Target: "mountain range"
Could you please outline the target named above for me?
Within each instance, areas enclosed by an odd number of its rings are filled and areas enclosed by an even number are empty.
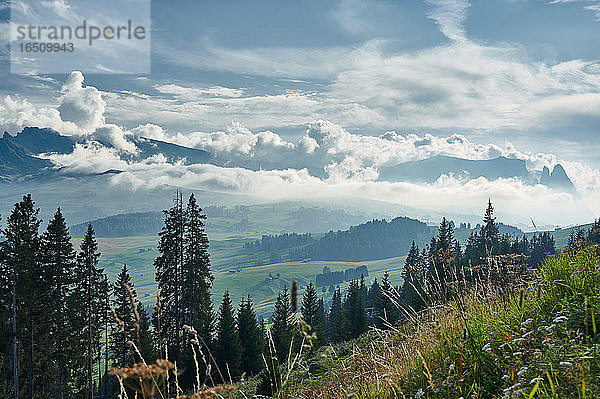
[[[421,160],[405,162],[398,165],[379,167],[379,180],[393,182],[402,181],[420,183],[432,183],[441,176],[451,174],[457,177],[471,179],[481,177],[491,180],[502,178],[517,178],[527,184],[542,184],[557,191],[575,193],[575,188],[561,164],[556,164],[551,172],[546,166],[540,171],[528,170],[524,160],[499,157],[494,159],[472,160],[440,155]],[[33,127],[26,127],[14,137],[5,132],[0,141],[0,182],[20,181],[37,176],[61,172],[50,160],[38,158],[38,154],[45,153],[67,154],[72,152],[77,141],[71,137],[63,136],[51,129],[44,129]],[[130,139],[140,151],[136,155],[127,156],[133,160],[140,160],[162,153],[169,162],[185,160],[185,164],[204,164],[208,163],[221,166],[227,164],[209,152],[153,139],[141,137],[131,137]]]
[[[555,165],[551,174],[546,166],[541,172],[528,170],[524,160],[501,157],[483,160],[472,160],[446,156],[435,156],[421,160],[406,162],[398,165],[379,168],[379,179],[383,181],[404,181],[420,183],[434,183],[440,176],[451,174],[455,177],[472,179],[480,177],[484,177],[489,180],[494,180],[500,178],[518,178],[526,184],[542,184],[557,191],[575,193],[576,189],[563,168],[559,163]]]

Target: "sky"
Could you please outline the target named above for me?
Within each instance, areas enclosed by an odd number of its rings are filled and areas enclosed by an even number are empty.
[[[137,151],[127,136],[148,136],[220,153],[242,160],[261,159],[272,161],[268,171],[220,170],[220,178],[209,177],[214,172],[161,164],[168,181],[176,172],[199,185],[215,184],[218,189],[252,192],[266,180],[290,195],[343,191],[350,196],[369,191],[370,197],[428,207],[443,206],[435,198],[458,187],[464,188],[451,205],[462,211],[494,193],[511,210],[520,203],[543,209],[539,216],[547,219],[559,209],[568,213],[562,220],[587,221],[600,211],[600,47],[597,42],[600,25],[600,0],[506,0],[470,2],[465,0],[384,1],[254,1],[206,2],[176,1],[151,1],[151,73],[108,73],[106,64],[78,72],[10,74],[6,41],[0,49],[0,126],[12,134],[30,124],[49,126],[64,134],[108,139],[120,153],[105,155],[114,150],[91,145],[67,159],[55,157],[55,161],[81,170],[90,167],[89,158],[105,166],[116,162],[133,176],[127,184],[146,184],[141,170],[162,160],[148,160],[145,165],[127,163],[121,154]],[[542,187],[523,187],[513,181],[457,181],[451,176],[430,186],[383,185],[375,181],[378,167],[439,154],[485,160],[500,155],[523,159],[532,170],[561,163],[575,184],[582,198],[573,198],[545,191]],[[75,1],[59,0],[31,2],[13,1],[12,6],[38,2],[55,13],[80,12]],[[0,3],[0,20],[8,15],[7,3]],[[310,172],[311,165],[323,169],[325,178]],[[113,66],[119,57],[105,57]],[[277,165],[278,158],[294,161]],[[9,29],[2,23],[3,38]]]

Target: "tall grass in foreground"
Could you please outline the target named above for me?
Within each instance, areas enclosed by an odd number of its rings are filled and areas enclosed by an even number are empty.
[[[531,279],[503,292],[474,292],[420,313],[415,320],[388,331],[374,331],[356,340],[337,346],[324,348],[313,358],[304,361],[318,363],[322,371],[311,375],[299,367],[279,393],[278,397],[312,398],[465,398],[600,398],[600,341],[597,335],[600,304],[600,248],[590,247],[576,252],[549,257]]]

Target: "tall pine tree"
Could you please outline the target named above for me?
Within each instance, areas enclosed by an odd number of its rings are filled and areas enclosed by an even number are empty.
[[[182,305],[182,273],[184,257],[184,244],[185,222],[181,193],[177,191],[174,205],[168,210],[164,211],[165,219],[163,228],[159,234],[159,241],[158,248],[160,255],[155,259],[156,277],[162,303],[160,332],[163,342],[160,342],[161,356],[165,356],[165,350],[167,346],[170,360],[178,360],[182,341],[181,331],[184,323]]]
[[[127,367],[133,364],[135,359],[127,343],[130,340],[137,343],[135,332],[135,316],[133,311],[129,294],[125,286],[129,286],[134,296],[135,290],[128,270],[126,264],[124,264],[113,286],[112,296],[113,298],[113,308],[118,318],[121,322],[118,331],[114,331],[112,335],[111,350],[113,364],[117,367]]]
[[[33,397],[36,388],[35,384],[40,378],[40,370],[34,370],[34,365],[40,363],[39,357],[44,351],[36,352],[38,334],[42,335],[44,312],[43,295],[39,295],[38,289],[44,289],[42,270],[40,266],[39,239],[38,229],[41,222],[38,218],[39,209],[37,209],[29,193],[20,202],[15,204],[11,214],[7,219],[7,224],[4,233],[6,239],[4,245],[4,258],[5,268],[9,273],[11,304],[11,330],[12,340],[13,392],[20,392],[25,391],[29,397]]]
[[[185,214],[185,230],[184,259],[181,286],[181,301],[183,306],[185,323],[194,327],[206,345],[210,345],[214,317],[211,298],[211,289],[214,278],[210,270],[210,257],[208,251],[209,241],[205,231],[204,221],[206,217],[196,201],[194,194],[190,194]]]
[[[302,320],[308,324],[311,328],[311,331],[316,334],[317,340],[313,345],[318,346],[324,343],[325,339],[324,334],[324,315],[323,302],[319,300],[316,290],[312,282],[310,282],[306,289],[305,294],[303,295],[301,307]]]
[[[69,375],[67,366],[70,355],[76,355],[78,351],[74,348],[70,350],[67,339],[75,332],[70,330],[71,323],[67,323],[68,311],[67,305],[71,292],[71,287],[74,282],[75,254],[66,223],[59,207],[41,238],[41,260],[49,295],[45,300],[47,313],[49,317],[49,327],[55,341],[50,344],[53,348],[56,372],[55,380],[56,388],[56,397],[62,399],[68,391]]]
[[[291,310],[290,297],[287,288],[284,288],[283,292],[279,293],[276,300],[272,317],[272,322],[273,324],[271,328],[272,337],[279,361],[282,363],[287,360],[290,351],[290,347],[294,331],[294,317]]]
[[[358,281],[354,280],[350,284],[348,290],[343,306],[345,317],[346,326],[345,329],[345,339],[351,339],[356,338],[367,330],[367,320],[363,298],[360,292],[360,287]]]
[[[79,370],[78,378],[86,377],[84,381],[79,381],[76,385],[83,391],[78,393],[83,396],[85,390],[85,397],[92,398],[95,389],[94,376],[94,367],[95,359],[98,354],[95,348],[99,347],[107,313],[105,296],[108,282],[103,270],[97,266],[100,256],[94,230],[91,224],[89,224],[81,244],[77,259],[75,274],[75,289],[71,298],[71,307],[77,315],[72,318],[74,329],[80,333],[73,336],[79,349],[79,356],[74,358],[75,368]],[[83,374],[81,370],[87,370]]]
[[[257,321],[251,297],[249,295],[246,299],[242,298],[238,310],[238,324],[239,340],[241,347],[241,370],[249,376],[255,375],[259,373],[263,366],[262,355],[264,346],[263,333]]]
[[[233,381],[237,380],[241,374],[241,358],[242,350],[239,340],[239,333],[235,322],[233,306],[230,297],[229,292],[225,290],[219,311],[219,319],[217,323],[215,346],[214,352],[218,367],[225,379],[222,383],[229,382],[229,378]]]

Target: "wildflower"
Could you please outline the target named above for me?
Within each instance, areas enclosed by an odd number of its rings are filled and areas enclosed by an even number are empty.
[[[524,334],[523,335],[522,337],[523,339],[528,337],[534,333],[534,331],[532,330]]]
[[[567,318],[566,316],[560,316],[556,318],[553,321],[553,323],[557,323],[556,324],[564,322],[568,319]]]
[[[561,366],[565,366],[567,367],[572,365],[572,363],[567,361],[562,361],[564,362],[560,362],[559,365]]]

